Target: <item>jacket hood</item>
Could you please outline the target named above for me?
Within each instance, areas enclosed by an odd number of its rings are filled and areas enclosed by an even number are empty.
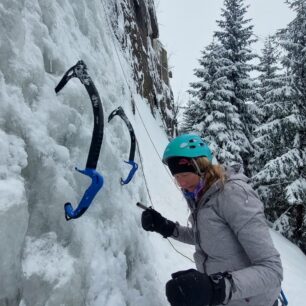
[[[241,164],[236,164],[225,168],[226,173],[227,181],[237,180],[241,180],[247,183],[251,180],[243,173],[243,168]]]

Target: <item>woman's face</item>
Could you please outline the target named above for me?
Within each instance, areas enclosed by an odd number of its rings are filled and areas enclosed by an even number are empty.
[[[174,177],[180,187],[188,191],[189,192],[193,192],[198,184],[200,180],[200,176],[197,175],[197,174],[190,172],[182,172],[184,173],[179,173],[174,175]]]

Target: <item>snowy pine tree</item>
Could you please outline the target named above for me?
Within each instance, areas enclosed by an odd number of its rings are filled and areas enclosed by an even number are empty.
[[[202,102],[198,100],[195,98],[190,98],[188,102],[187,103],[186,107],[184,107],[183,118],[180,128],[180,133],[190,133],[188,132],[199,134],[200,136],[202,129],[202,121],[203,113]]]
[[[294,110],[292,113],[293,120],[295,121],[294,128],[294,153],[290,154],[296,158],[291,158],[291,164],[293,171],[296,175],[292,179],[289,185],[286,186],[286,198],[290,204],[295,206],[291,212],[289,222],[291,222],[293,234],[293,238],[302,249],[306,252],[306,219],[305,215],[306,207],[306,0],[286,0],[290,8],[296,12],[296,18],[289,24],[287,28],[280,32],[280,43],[288,55],[283,59],[283,65],[290,71],[290,75],[294,92],[293,100],[294,106]],[[293,131],[290,133],[293,135]]]
[[[306,223],[305,216],[306,194],[306,89],[306,9],[305,0],[287,1],[291,7],[297,12],[296,18],[284,29],[279,32],[278,36],[280,45],[283,49],[284,55],[281,61],[285,72],[280,76],[272,75],[273,83],[267,76],[261,80],[265,91],[264,109],[266,116],[265,123],[256,131],[257,137],[255,144],[260,148],[257,160],[262,159],[263,169],[254,176],[255,186],[259,187],[258,190],[265,203],[268,216],[273,222],[282,212],[286,212],[278,221],[276,225],[286,236],[296,242],[306,252]],[[287,224],[286,229],[282,228],[281,223]]]
[[[242,159],[246,173],[250,174],[249,162],[252,152],[252,147],[250,143],[254,126],[257,122],[256,115],[257,112],[254,104],[249,106],[250,102],[255,100],[256,96],[256,87],[254,82],[250,76],[250,73],[254,68],[250,61],[256,57],[249,46],[257,40],[253,38],[253,27],[250,23],[251,19],[246,19],[245,16],[248,7],[244,5],[244,0],[225,0],[221,15],[224,19],[217,21],[221,30],[214,32],[216,36],[225,50],[224,57],[228,60],[227,79],[233,83],[230,103],[237,108],[237,115],[242,122],[243,126],[244,142],[240,144],[240,155]],[[248,112],[252,109],[252,113]]]
[[[217,22],[220,28],[215,34],[217,41],[208,46],[204,51],[200,63],[200,68],[196,70],[195,74],[200,80],[190,85],[194,89],[190,91],[194,99],[190,100],[183,118],[183,131],[198,131],[202,128],[202,136],[209,140],[220,162],[229,164],[233,162],[243,163],[246,173],[250,174],[249,162],[252,151],[251,140],[254,126],[258,124],[257,116],[258,112],[256,105],[252,102],[256,96],[256,86],[249,73],[255,68],[249,62],[257,56],[251,52],[250,45],[255,41],[252,30],[254,26],[248,25],[250,20],[245,18],[247,9],[242,0],[224,0],[225,7],[222,11],[223,20]],[[195,116],[196,109],[199,115]]]
[[[260,75],[258,77],[259,82],[258,91],[259,94],[256,102],[261,112],[261,116],[260,117],[262,126],[259,126],[254,132],[254,138],[253,142],[254,150],[254,156],[252,164],[252,172],[255,174],[261,170],[270,160],[277,156],[278,148],[277,149],[278,144],[277,140],[279,136],[277,133],[273,134],[276,130],[273,130],[273,121],[281,117],[280,113],[283,108],[281,102],[282,100],[287,101],[285,97],[288,95],[287,89],[284,82],[284,77],[277,72],[280,70],[278,59],[279,61],[279,53],[275,45],[273,37],[268,37],[265,42],[264,46],[258,67],[258,71],[260,71]]]
[[[227,60],[224,56],[225,50],[220,44],[212,43],[203,50],[202,57],[199,61],[201,67],[195,70],[195,76],[200,80],[189,85],[193,88],[189,92],[193,98],[189,102],[189,106],[184,113],[184,125],[185,131],[190,131],[199,133],[204,139],[208,141],[216,157],[219,162],[228,164],[235,163],[243,163],[240,154],[240,147],[245,141],[243,130],[243,126],[237,114],[237,108],[230,103],[233,83],[226,77],[229,65]]]
[[[262,55],[260,58],[260,62],[258,66],[258,69],[261,73],[258,78],[261,84],[259,92],[261,95],[262,99],[259,103],[259,107],[261,107],[265,104],[260,103],[266,101],[266,99],[270,99],[270,92],[279,87],[279,85],[277,81],[278,77],[277,73],[280,69],[279,64],[279,59],[280,53],[278,49],[273,36],[269,36],[265,41],[263,50],[262,51]]]

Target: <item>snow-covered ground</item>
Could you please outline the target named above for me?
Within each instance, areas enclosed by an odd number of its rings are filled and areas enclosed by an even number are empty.
[[[135,204],[139,201],[147,205],[152,205],[164,215],[183,224],[187,222],[188,211],[180,192],[160,160],[160,156],[168,141],[158,114],[153,119],[148,106],[134,90],[130,65],[131,61],[115,41],[107,19],[113,17],[104,15],[114,1],[108,0],[49,1],[8,0],[0,3],[0,187],[0,305],[38,306],[79,305],[102,306],[140,305],[153,306],[168,305],[164,296],[164,285],[174,271],[194,267],[190,261],[174,251],[169,242],[156,234],[143,231],[140,224],[141,211]],[[142,159],[136,154],[139,169],[132,182],[125,186],[120,185],[120,177],[126,177],[130,169],[123,161],[128,158],[130,140],[128,131],[124,123],[117,117],[105,125],[104,136],[98,169],[104,176],[105,184],[86,213],[81,218],[67,222],[64,217],[63,204],[68,201],[76,206],[90,181],[74,170],[75,165],[80,168],[85,166],[93,127],[91,106],[86,91],[78,80],[71,80],[57,97],[53,91],[65,71],[81,59],[88,64],[89,72],[101,96],[106,118],[112,110],[121,104],[134,127]],[[273,237],[282,257],[285,270],[284,289],[291,305],[304,305],[306,300],[306,258],[295,246],[274,232]],[[192,258],[192,247],[173,242],[177,249]],[[130,87],[137,107],[135,116],[131,113]]]

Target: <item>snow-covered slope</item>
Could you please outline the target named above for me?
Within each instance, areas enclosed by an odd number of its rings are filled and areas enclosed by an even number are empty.
[[[306,257],[299,248],[288,240],[278,233],[271,231],[272,237],[275,244],[281,255],[282,262],[284,270],[284,279],[282,287],[288,299],[290,305],[302,305],[306,304],[306,294],[305,290],[306,286]]]
[[[141,210],[134,204],[139,201],[151,206],[150,197],[155,208],[171,219],[186,223],[187,211],[182,196],[161,162],[159,157],[168,141],[158,114],[153,119],[149,106],[134,90],[130,61],[135,60],[127,57],[128,52],[122,52],[109,27],[103,4],[113,2],[104,0],[52,1],[5,0],[0,3],[0,188],[0,305],[38,306],[79,305],[102,306],[140,305],[153,306],[168,305],[164,296],[164,285],[171,273],[181,269],[190,268],[193,264],[173,250],[168,241],[153,233],[143,232],[140,223]],[[74,167],[85,167],[93,126],[91,105],[85,90],[78,80],[72,80],[57,97],[54,92],[54,88],[66,70],[76,63],[81,58],[88,64],[89,72],[101,96],[106,117],[112,110],[121,105],[134,126],[141,155],[135,154],[140,167],[132,182],[126,186],[120,186],[120,177],[125,177],[130,169],[123,161],[127,159],[130,145],[129,133],[121,119],[114,119],[106,125],[98,169],[104,176],[105,184],[86,213],[81,218],[67,222],[64,217],[63,203],[70,201],[75,208],[89,183]],[[305,286],[305,259],[296,248],[282,238],[276,237],[276,242],[282,254],[286,270],[285,290],[291,300],[295,298],[296,305],[302,305],[305,300],[302,290]],[[176,247],[191,258],[192,248],[175,243]],[[136,115],[132,115],[130,99],[131,91],[136,103]]]

